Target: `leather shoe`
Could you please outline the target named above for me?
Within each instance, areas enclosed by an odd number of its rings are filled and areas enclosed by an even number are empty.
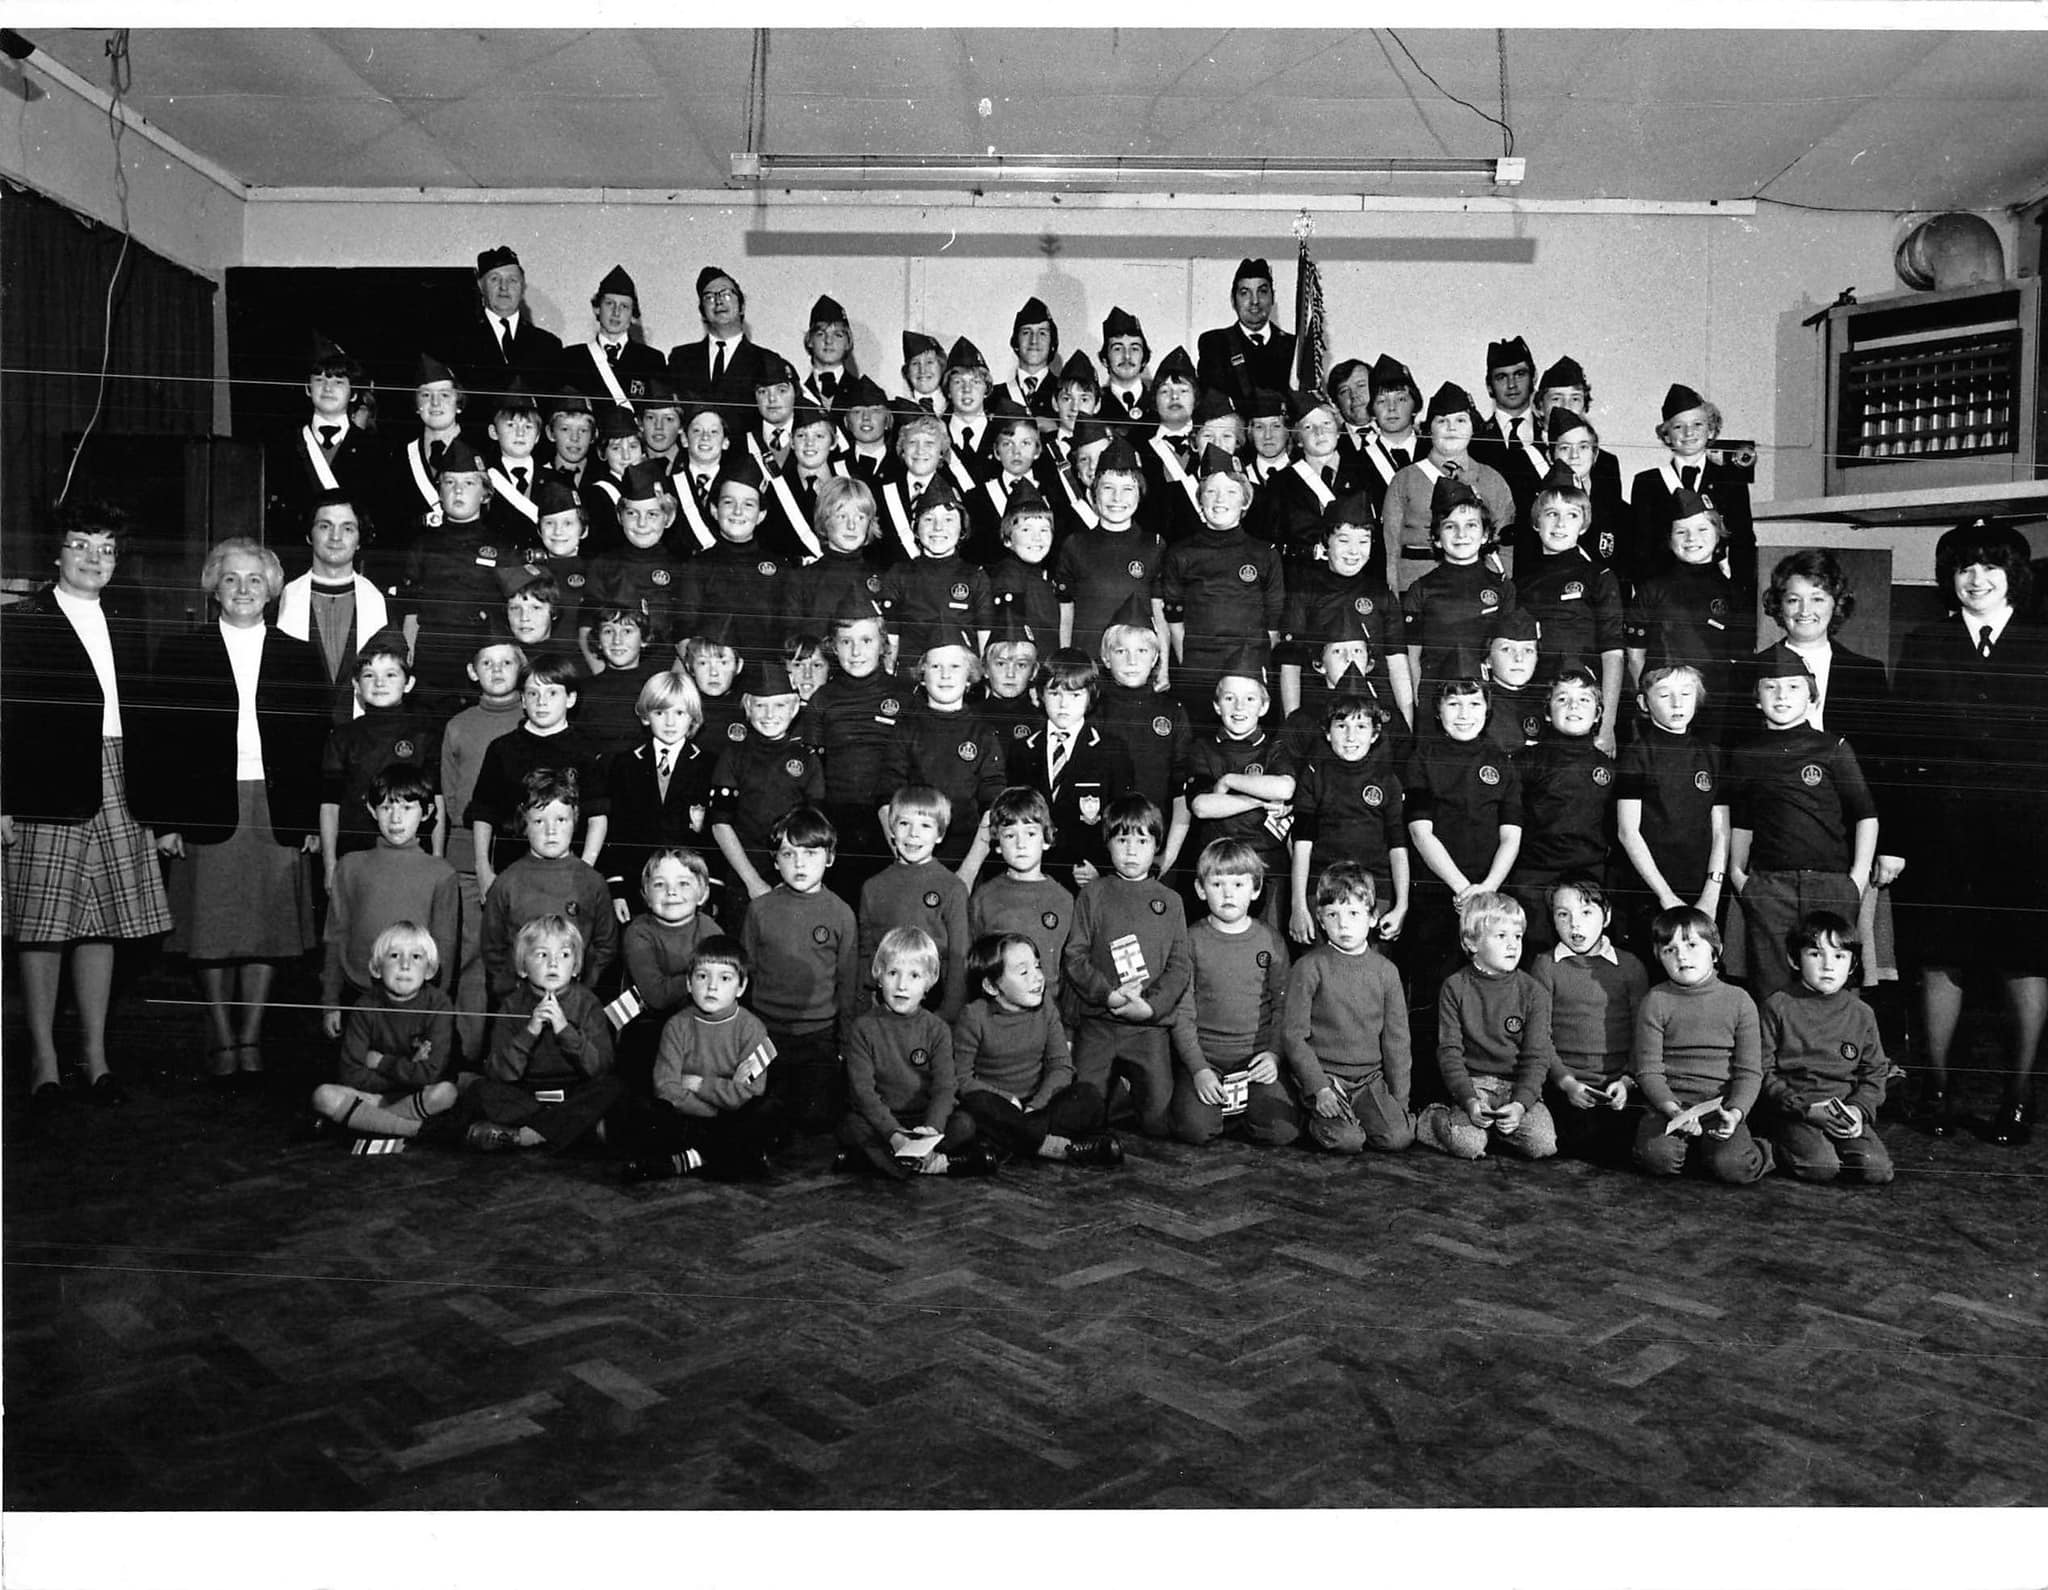
[[[2023,1146],[2030,1142],[2032,1133],[2031,1109],[2024,1104],[2012,1103],[2001,1107],[1994,1116],[1987,1133],[1988,1142],[2002,1146]]]
[[[977,1143],[948,1154],[946,1174],[952,1177],[986,1177],[996,1175],[998,1162],[986,1146]]]
[[[487,1121],[479,1121],[469,1127],[464,1137],[465,1147],[478,1152],[499,1152],[517,1147],[519,1142],[519,1129]]]
[[[39,1113],[46,1113],[61,1105],[64,1099],[64,1089],[59,1081],[47,1081],[35,1086],[32,1090],[29,1101],[33,1109]]]
[[[98,1107],[110,1107],[125,1103],[128,1097],[126,1089],[112,1073],[106,1071],[90,1083],[88,1091],[94,1105]]]
[[[1124,1160],[1124,1151],[1120,1140],[1114,1133],[1104,1132],[1095,1135],[1071,1139],[1064,1159],[1070,1164],[1112,1167],[1121,1165]]]

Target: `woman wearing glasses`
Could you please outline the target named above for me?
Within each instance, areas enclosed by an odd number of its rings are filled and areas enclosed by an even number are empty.
[[[123,523],[111,510],[82,507],[58,512],[55,582],[4,610],[0,628],[0,739],[8,749],[0,771],[0,851],[4,858],[5,931],[17,944],[30,1043],[32,1102],[39,1110],[62,1100],[53,1022],[67,962],[82,1030],[80,1059],[92,1101],[100,1106],[121,1103],[124,1089],[107,1067],[106,1028],[117,942],[161,935],[173,925],[152,839],[129,811],[125,746],[146,672],[140,628],[102,599],[121,549]]]

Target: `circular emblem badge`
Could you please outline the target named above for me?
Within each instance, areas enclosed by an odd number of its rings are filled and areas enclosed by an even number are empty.
[[[1127,565],[1127,573],[1131,578],[1139,579],[1144,577],[1145,571],[1142,561],[1133,559]]]
[[[1047,911],[1041,914],[1041,924],[1047,931],[1056,931],[1061,923],[1058,913],[1051,911]]]
[[[1012,733],[1014,739],[1021,740],[1028,739],[1031,731],[1029,723],[1020,722],[1013,726]]]
[[[735,722],[727,726],[728,738],[734,742],[739,742],[744,740],[746,732],[746,724],[739,722]]]
[[[1822,768],[1816,764],[1805,764],[1800,771],[1800,778],[1803,784],[1810,788],[1818,786],[1824,777]]]
[[[1366,597],[1358,597],[1353,604],[1354,611],[1363,618],[1372,615],[1375,611],[1375,605],[1371,599]]]
[[[785,762],[785,773],[792,778],[800,778],[804,771],[804,764],[802,759],[792,757]]]
[[[1561,594],[1561,599],[1578,599],[1584,597],[1584,585],[1580,582],[1574,581],[1567,584]]]
[[[900,713],[901,705],[898,699],[891,697],[882,699],[879,705],[879,710],[883,715],[894,716]]]
[[[411,760],[415,755],[416,747],[411,740],[401,738],[393,744],[393,756],[397,759],[403,761]]]
[[[1716,597],[1710,601],[1709,606],[1710,615],[1717,618],[1724,617],[1727,612],[1727,604],[1724,599]]]
[[[827,943],[831,936],[830,929],[822,924],[817,924],[812,930],[811,937],[814,944],[823,945]]]
[[[938,909],[942,899],[936,890],[925,892],[922,898],[924,906],[928,909]]]
[[[1596,786],[1605,787],[1613,781],[1613,771],[1605,765],[1598,765],[1592,771],[1592,780]]]
[[[930,1058],[928,1050],[922,1047],[918,1047],[912,1051],[909,1057],[910,1064],[915,1068],[924,1069],[928,1067]]]
[[[1704,770],[1700,770],[1693,776],[1693,784],[1700,793],[1710,793],[1713,785],[1711,774]]]
[[[1256,583],[1258,576],[1258,570],[1256,565],[1248,563],[1239,567],[1238,576],[1241,582],[1248,584]]]
[[[1156,898],[1150,901],[1150,908],[1154,915],[1164,915],[1166,910],[1165,900]]]
[[[1485,785],[1494,786],[1499,784],[1501,777],[1499,770],[1491,764],[1482,764],[1478,771],[1479,780]]]
[[[1172,723],[1170,717],[1163,715],[1153,718],[1151,727],[1156,736],[1163,737],[1169,736],[1172,731]]]
[[[865,581],[865,588],[872,593],[879,592],[880,586],[879,576],[870,574]]]
[[[444,514],[442,509],[438,504],[431,508],[423,515],[422,522],[429,527],[440,527],[444,522]]]
[[[950,592],[951,599],[957,601],[965,601],[969,595],[969,588],[966,583],[960,582],[953,585]]]
[[[1524,716],[1521,720],[1521,726],[1525,739],[1532,741],[1539,737],[1541,730],[1541,718],[1533,713]]]
[[[1272,953],[1268,950],[1260,950],[1256,956],[1256,963],[1261,969],[1268,968],[1272,965]]]
[[[757,573],[764,577],[773,577],[777,572],[777,565],[771,560],[764,560],[757,564]]]
[[[966,741],[959,744],[956,749],[957,756],[964,762],[973,762],[978,754],[979,747],[972,741]]]
[[[1505,1018],[1504,1029],[1510,1035],[1519,1035],[1524,1029],[1524,1018],[1517,1014],[1510,1014]]]
[[[565,578],[565,582],[571,589],[582,589],[586,583],[586,576],[580,573],[570,573]]]
[[[664,568],[655,568],[651,573],[650,577],[653,584],[658,587],[666,587],[671,581],[670,572]]]
[[[1383,789],[1375,784],[1368,784],[1362,791],[1362,801],[1368,808],[1377,808],[1383,805],[1385,797]]]
[[[1842,1058],[1847,1061],[1854,1061],[1860,1057],[1860,1048],[1856,1043],[1844,1041],[1839,1048],[1839,1052]]]
[[[490,560],[495,561],[498,556],[498,550],[492,545],[480,545],[477,551],[478,561]]]
[[[1479,594],[1479,601],[1482,609],[1489,612],[1498,608],[1500,604],[1500,594],[1495,588],[1489,586],[1482,589]]]

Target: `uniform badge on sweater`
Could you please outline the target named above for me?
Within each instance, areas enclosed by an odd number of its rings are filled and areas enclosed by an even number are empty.
[[[1269,969],[1274,961],[1270,950],[1261,950],[1255,955],[1256,964],[1262,969]]]
[[[670,572],[664,568],[653,569],[650,576],[652,583],[658,587],[666,587],[670,582]]]
[[[927,1069],[931,1057],[929,1051],[923,1047],[917,1047],[908,1056],[910,1065],[918,1069]]]
[[[793,757],[787,760],[784,765],[786,774],[792,778],[800,778],[804,771],[804,763],[802,759]]]
[[[1695,773],[1693,780],[1695,788],[1702,793],[1710,793],[1713,786],[1712,776],[1705,769]]]
[[[811,937],[813,943],[821,946],[827,943],[831,936],[829,928],[823,924],[813,926]]]
[[[1258,577],[1258,571],[1256,565],[1248,563],[1241,566],[1238,571],[1238,576],[1241,582],[1248,584],[1255,583]]]
[[[1058,913],[1049,910],[1041,914],[1041,924],[1048,931],[1056,931],[1061,923]]]
[[[1375,784],[1368,784],[1362,791],[1361,797],[1364,804],[1370,808],[1377,808],[1384,804],[1385,797],[1383,789]]]
[[[1375,610],[1375,605],[1369,597],[1359,597],[1353,603],[1354,611],[1361,616],[1370,616]]]
[[[740,721],[728,725],[727,732],[729,739],[736,743],[743,741],[746,733],[746,725]]]
[[[1500,604],[1500,596],[1497,590],[1490,586],[1481,589],[1479,593],[1479,602],[1482,610],[1491,611],[1497,608]]]
[[[892,716],[899,714],[901,710],[901,702],[895,698],[884,698],[879,704],[879,710],[883,715]]]
[[[1101,797],[1097,795],[1084,795],[1079,798],[1078,811],[1080,821],[1086,825],[1095,825],[1099,823],[1101,814]]]
[[[1504,1027],[1507,1034],[1511,1036],[1518,1036],[1524,1029],[1524,1018],[1518,1014],[1510,1014],[1505,1018]]]
[[[1839,1047],[1839,1052],[1843,1060],[1852,1062],[1860,1058],[1860,1048],[1856,1043],[1844,1041]]]
[[[777,566],[772,560],[764,560],[757,564],[757,573],[766,578],[772,578],[777,572]]]
[[[972,741],[966,741],[959,744],[956,749],[956,753],[962,762],[973,762],[978,754],[979,747]]]
[[[1481,783],[1490,786],[1495,786],[1499,784],[1501,777],[1499,770],[1490,764],[1483,764],[1478,771],[1478,777]]]
[[[1801,767],[1799,776],[1803,784],[1810,788],[1818,786],[1824,777],[1823,769],[1819,765],[1810,763]]]
[[[1127,565],[1127,572],[1130,577],[1136,579],[1144,577],[1145,572],[1143,562],[1133,559]]]
[[[938,909],[942,899],[936,890],[925,892],[922,898],[924,906],[928,909]]]
[[[1613,774],[1611,769],[1604,765],[1597,765],[1592,770],[1592,781],[1598,786],[1605,787],[1613,781]]]
[[[408,739],[402,738],[394,742],[392,753],[395,759],[403,761],[410,761],[416,755],[416,748],[413,742]]]
[[[1172,731],[1172,722],[1169,716],[1161,715],[1155,717],[1152,721],[1152,729],[1157,737],[1168,737]]]

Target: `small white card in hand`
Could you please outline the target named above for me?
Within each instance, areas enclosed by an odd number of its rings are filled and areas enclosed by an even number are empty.
[[[1218,1078],[1225,1095],[1220,1107],[1224,1116],[1233,1116],[1243,1113],[1248,1107],[1248,1092],[1250,1084],[1249,1070],[1230,1073]]]
[[[938,1145],[941,1134],[928,1127],[921,1127],[910,1132],[904,1144],[895,1150],[895,1158],[915,1160],[926,1158]]]
[[[1662,1135],[1674,1135],[1702,1122],[1706,1115],[1723,1107],[1724,1099],[1718,1096],[1687,1109],[1669,1120]]]
[[[644,1007],[635,987],[628,987],[614,1000],[604,1008],[604,1014],[615,1030],[621,1029],[641,1013]]]
[[[770,1059],[763,1046],[758,1046],[741,1061],[734,1073],[735,1080],[743,1085],[749,1085],[767,1071]]]

